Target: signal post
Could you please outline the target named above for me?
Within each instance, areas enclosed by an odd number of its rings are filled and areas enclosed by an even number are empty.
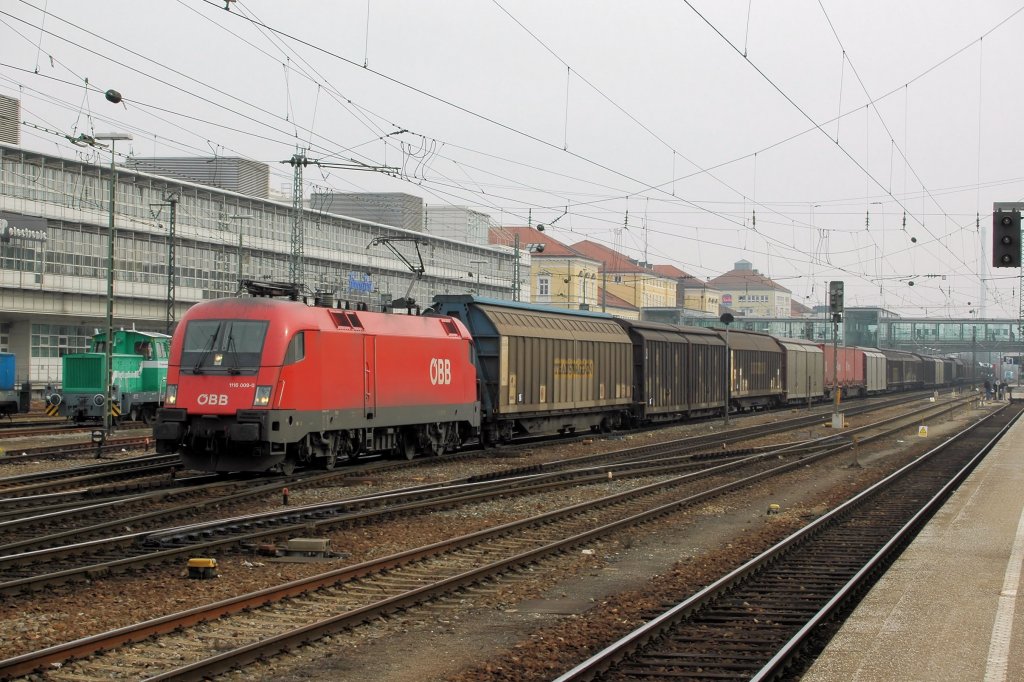
[[[840,429],[844,427],[844,416],[839,410],[841,390],[838,378],[838,328],[844,309],[844,281],[829,281],[829,308],[832,319],[833,357],[834,403],[834,410],[832,418],[832,429]]]
[[[1021,212],[1024,207],[1024,202],[993,202],[992,258],[993,268],[1002,268],[1006,267],[1021,268]],[[1024,268],[1019,275],[1018,299],[1019,303],[1018,328],[1018,338],[1024,345],[1024,301],[1020,298],[1024,291]],[[1022,380],[1020,366],[1018,366],[1017,385],[1021,386]]]

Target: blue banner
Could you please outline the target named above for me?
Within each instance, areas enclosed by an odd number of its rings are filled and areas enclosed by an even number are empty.
[[[348,287],[350,291],[355,291],[368,293],[373,291],[373,282],[369,275],[362,273],[349,272],[348,277]]]

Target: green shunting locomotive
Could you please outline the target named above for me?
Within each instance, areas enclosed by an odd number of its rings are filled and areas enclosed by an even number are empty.
[[[165,396],[170,336],[161,333],[122,329],[114,331],[111,352],[113,399],[108,405],[105,388],[106,332],[94,334],[88,352],[65,355],[62,360],[62,389],[47,396],[47,413],[53,416],[59,415],[77,423],[104,419],[104,411],[109,409],[114,420],[142,421],[148,424],[155,418],[156,409],[162,405]]]

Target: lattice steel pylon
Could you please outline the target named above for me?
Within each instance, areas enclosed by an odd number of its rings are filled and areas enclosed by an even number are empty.
[[[289,280],[302,291],[304,283],[304,218],[303,189],[303,169],[309,162],[303,149],[297,148],[296,152],[289,161],[293,168],[293,222],[291,236],[291,252],[289,268]]]
[[[301,291],[304,287],[304,214],[303,191],[303,169],[311,163],[318,167],[353,170],[381,172],[398,178],[400,168],[394,167],[371,165],[354,160],[343,162],[326,162],[319,160],[311,160],[306,157],[306,150],[297,147],[295,155],[282,163],[289,163],[293,168],[293,224],[291,236],[291,253],[289,271],[290,280]]]

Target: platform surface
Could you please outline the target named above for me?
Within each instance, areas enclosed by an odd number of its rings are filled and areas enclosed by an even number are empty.
[[[940,510],[884,576],[867,595],[802,680],[806,682],[945,681],[972,681],[997,682],[1024,680],[1024,606],[1022,578],[1024,555],[1024,419],[1018,421]]]

